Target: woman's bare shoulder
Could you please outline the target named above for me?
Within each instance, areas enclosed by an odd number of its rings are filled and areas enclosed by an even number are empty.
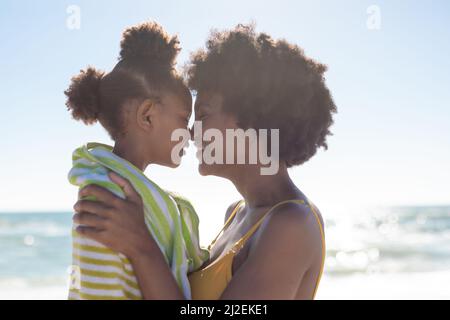
[[[324,228],[320,213],[314,205],[311,207],[298,203],[289,202],[278,206],[269,212],[260,227],[255,238],[255,244],[266,239],[271,239],[272,245],[279,246],[281,239],[286,239],[286,245],[295,247],[302,243],[317,244],[317,248],[321,242],[321,232],[318,227]],[[319,225],[313,210],[317,213],[321,225]],[[307,247],[315,252],[316,246]],[[280,241],[273,241],[273,239],[279,239]]]

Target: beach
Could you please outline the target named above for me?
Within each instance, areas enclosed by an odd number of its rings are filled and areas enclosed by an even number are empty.
[[[389,299],[387,300],[412,299],[410,300],[423,299],[427,300],[436,299],[450,299],[450,272],[435,272],[429,273],[394,274],[386,275],[357,275],[338,277],[324,276],[316,296],[316,300],[352,300],[356,299],[367,300],[371,299],[378,300]],[[32,285],[18,279],[12,279],[8,282],[4,282],[0,283],[0,300],[66,300],[67,290],[65,280],[61,279],[54,284],[50,285]]]

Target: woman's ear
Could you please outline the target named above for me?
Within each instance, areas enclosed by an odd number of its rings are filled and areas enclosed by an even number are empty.
[[[149,99],[145,99],[137,108],[137,112],[136,115],[137,119],[137,123],[139,127],[145,130],[151,130],[153,126],[153,121],[155,120],[156,112],[156,106],[155,102]]]

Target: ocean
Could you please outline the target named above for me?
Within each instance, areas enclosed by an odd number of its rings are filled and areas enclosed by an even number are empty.
[[[324,274],[317,295],[317,299],[450,299],[450,206],[367,208],[362,213],[341,215],[333,219],[325,217],[327,248],[327,256]],[[71,260],[71,242],[70,235],[72,214],[68,212],[54,213],[0,213],[0,299],[66,299],[69,267]]]

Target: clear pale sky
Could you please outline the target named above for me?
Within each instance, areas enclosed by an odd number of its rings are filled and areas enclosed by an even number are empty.
[[[117,60],[121,32],[128,26],[150,19],[156,20],[170,33],[178,33],[183,49],[178,63],[186,63],[190,52],[202,46],[211,28],[230,28],[239,23],[255,22],[258,30],[300,45],[308,55],[328,65],[327,80],[338,108],[327,152],[321,151],[305,165],[291,170],[294,179],[307,196],[321,208],[324,216],[338,214],[338,208],[346,208],[353,204],[400,205],[450,204],[450,61],[450,1],[440,1],[270,1],[201,1],[22,1],[2,0],[0,4],[0,120],[0,211],[26,211],[70,210],[76,196],[76,188],[67,182],[67,173],[71,165],[71,151],[87,141],[111,142],[100,125],[88,127],[71,119],[65,107],[63,91],[68,87],[70,77],[89,64],[109,71]],[[227,205],[240,198],[233,186],[224,179],[199,176],[192,145],[181,167],[175,170],[153,166],[145,172],[163,187],[180,192],[192,200],[202,217],[209,217],[219,224]],[[81,10],[81,29],[71,31],[66,25],[68,5],[77,5]],[[372,30],[367,27],[367,7],[377,5],[381,13],[380,30]]]

